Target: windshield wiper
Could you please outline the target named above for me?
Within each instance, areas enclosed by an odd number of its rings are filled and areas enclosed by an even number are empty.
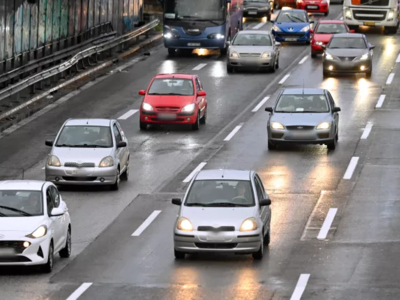
[[[96,148],[108,148],[109,146],[100,145],[92,144],[85,144],[81,145],[81,147]]]
[[[206,206],[211,207],[220,206],[223,207],[221,206],[237,207],[248,207],[248,205],[242,204],[231,203],[223,202],[217,202],[215,203],[211,203]]]
[[[305,23],[305,21],[295,16],[287,15],[287,17],[293,21],[293,20],[296,20],[296,19],[302,23]],[[297,21],[294,21],[295,22]]]
[[[206,207],[207,205],[208,204],[200,203],[186,203],[186,206],[197,206]]]
[[[32,216],[32,215],[26,212],[15,208],[5,206],[1,206],[0,204],[0,208],[2,209],[6,209],[12,211],[17,212],[23,215],[28,216]]]
[[[8,217],[8,216],[0,212],[0,217]]]
[[[59,145],[61,144],[57,144],[56,147],[78,147],[80,146],[76,145],[63,144]]]

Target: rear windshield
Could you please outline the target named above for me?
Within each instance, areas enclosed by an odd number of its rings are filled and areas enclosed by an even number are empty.
[[[194,95],[194,90],[193,81],[190,79],[155,79],[151,85],[149,90],[148,95],[180,95],[189,96]]]
[[[364,39],[363,38],[347,37],[333,37],[330,42],[328,48],[332,49],[339,48],[359,49],[363,49],[367,48],[367,46]]]
[[[325,95],[282,95],[279,99],[275,110],[276,112],[285,113],[322,113],[329,112],[329,107]]]

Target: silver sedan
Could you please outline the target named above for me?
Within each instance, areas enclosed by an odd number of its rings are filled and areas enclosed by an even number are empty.
[[[223,170],[203,170],[196,174],[190,184],[183,200],[174,198],[171,203],[181,206],[174,227],[174,242],[175,258],[180,259],[184,258],[186,253],[209,252],[244,254],[252,254],[254,259],[263,259],[264,245],[268,245],[270,241],[271,202],[259,176],[253,171]]]
[[[241,31],[237,33],[228,49],[227,72],[230,73],[239,68],[247,68],[266,69],[275,72],[275,70],[279,68],[279,49],[280,43],[275,41],[273,36],[269,31],[247,30],[245,31]]]
[[[278,144],[291,143],[322,144],[326,144],[330,150],[335,150],[338,141],[339,115],[340,108],[336,106],[333,98],[329,91],[325,89],[287,89],[281,92],[274,108],[268,106],[265,110],[271,113],[270,117],[267,124],[268,138],[268,149],[275,149]]]
[[[57,136],[55,142],[51,141],[46,141],[46,145],[52,147],[51,153],[49,154],[45,168],[46,180],[54,183],[58,185],[110,185],[113,190],[118,190],[120,179],[127,180],[129,175],[129,154],[128,142],[122,129],[117,121],[112,119],[69,119],[64,123]]]

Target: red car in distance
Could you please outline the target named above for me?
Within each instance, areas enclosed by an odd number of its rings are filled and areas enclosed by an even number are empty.
[[[144,95],[140,108],[140,130],[146,130],[149,124],[190,124],[193,130],[198,130],[201,124],[205,124],[207,116],[207,105],[206,94],[197,75],[181,74],[159,74],[152,79],[147,90],[140,90],[139,95]]]
[[[312,14],[315,13],[322,13],[326,16],[328,16],[329,12],[329,4],[330,0],[296,0],[296,8],[298,9],[302,9]]]
[[[310,30],[312,35],[311,46],[311,57],[314,58],[319,54],[323,54],[324,49],[320,46],[328,44],[333,34],[342,33],[354,33],[354,30],[350,30],[346,24],[342,21],[336,20],[321,20],[316,24],[315,28]]]

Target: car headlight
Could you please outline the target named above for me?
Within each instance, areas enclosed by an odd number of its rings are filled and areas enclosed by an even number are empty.
[[[35,238],[40,238],[46,235],[47,233],[47,227],[44,225],[43,225],[39,227],[34,231],[30,234],[26,235],[26,237]]]
[[[319,41],[314,43],[317,45],[321,46],[325,43]]]
[[[57,156],[51,155],[48,159],[48,166],[51,166],[60,167],[61,165],[59,158]]]
[[[317,127],[317,129],[321,129],[322,130],[331,128],[330,127],[330,123],[328,122],[324,122],[320,123]]]
[[[191,222],[187,218],[183,217],[180,217],[177,222],[177,228],[178,230],[187,231],[193,231],[193,227]]]
[[[390,11],[388,14],[388,21],[393,20],[395,15],[395,12],[394,11]]]
[[[344,14],[346,18],[351,19],[352,18],[352,14],[350,9],[345,8],[344,11],[346,12]]]
[[[245,220],[244,220],[240,227],[240,231],[253,231],[257,229],[258,228],[257,221],[253,218],[249,218]]]
[[[272,122],[271,125],[272,128],[275,129],[280,129],[280,130],[284,129],[284,126],[280,123],[276,122]]]
[[[217,33],[213,33],[209,35],[208,34],[207,38],[212,39],[224,39],[225,36],[223,34]]]
[[[281,30],[278,26],[274,25],[272,28],[273,32],[274,31],[280,32]]]
[[[303,32],[306,32],[310,30],[310,26],[308,25],[306,26],[299,31]]]
[[[172,32],[167,32],[164,34],[164,38],[167,39],[178,38],[180,37],[178,33]]]
[[[366,60],[370,57],[369,56],[368,54],[365,54],[361,56],[360,59],[361,60]]]
[[[142,106],[143,110],[149,111],[153,111],[153,107],[149,104],[145,102],[143,102]]]
[[[328,60],[333,60],[334,59],[333,56],[327,53],[326,52],[325,58]]]
[[[232,52],[231,54],[230,52],[230,57],[234,58],[238,58],[239,57],[238,53],[234,52]]]
[[[193,103],[188,105],[187,105],[182,108],[182,111],[185,112],[190,112],[194,110],[195,108],[195,104]]]
[[[100,163],[99,166],[100,167],[112,167],[114,164],[114,159],[110,156],[106,156],[108,157],[103,158]]]
[[[262,58],[271,58],[271,54],[272,53],[266,52],[262,54]]]

